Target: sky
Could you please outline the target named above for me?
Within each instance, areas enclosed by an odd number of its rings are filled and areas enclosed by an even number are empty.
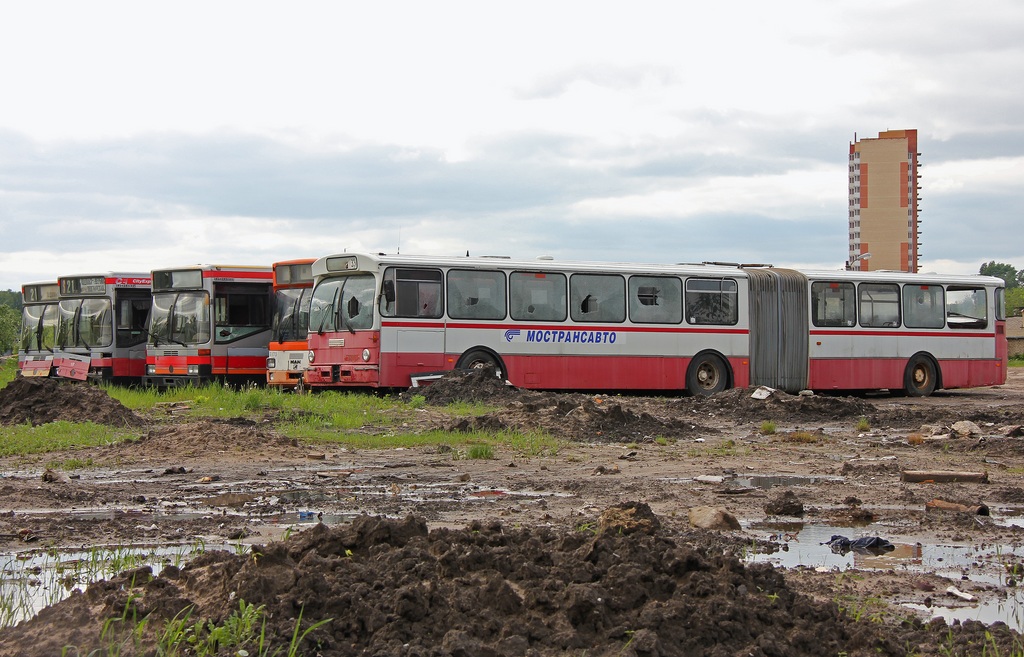
[[[350,251],[445,255],[498,255],[655,263],[727,261],[842,269],[846,255],[849,143],[887,130],[918,129],[921,163],[921,271],[973,274],[990,259],[1024,268],[1024,3],[1014,0],[867,0],[686,3],[674,1],[449,2],[235,1],[158,3],[53,1],[2,4],[0,19],[0,290],[77,273],[134,272],[199,263],[257,264]]]

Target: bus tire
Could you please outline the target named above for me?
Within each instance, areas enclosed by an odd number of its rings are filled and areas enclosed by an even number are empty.
[[[935,364],[930,357],[922,354],[917,354],[910,359],[907,365],[904,376],[904,389],[908,395],[916,397],[925,397],[931,395],[936,388],[937,380],[937,372]]]
[[[496,378],[503,378],[503,366],[498,358],[488,351],[481,349],[473,349],[464,353],[456,365],[456,369],[465,370],[478,370],[488,368],[493,368]]]
[[[728,369],[722,358],[713,353],[702,353],[697,355],[692,359],[687,372],[686,381],[687,389],[692,395],[703,396],[708,396],[726,389],[728,385]]]

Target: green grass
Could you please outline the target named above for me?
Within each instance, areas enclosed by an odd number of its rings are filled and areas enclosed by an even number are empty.
[[[327,391],[311,394],[295,394],[272,388],[246,388],[239,390],[220,385],[161,389],[107,386],[103,390],[130,410],[158,419],[168,417],[211,418],[256,417],[274,416],[276,430],[283,436],[314,444],[337,444],[358,449],[410,448],[443,445],[460,448],[478,445],[480,450],[490,450],[491,459],[496,448],[526,456],[556,455],[559,450],[559,442],[543,432],[419,430],[415,424],[427,403],[422,396],[384,396],[370,393]],[[113,444],[133,439],[133,435],[113,428],[91,423],[54,422],[38,427],[23,426],[0,427],[0,457]],[[439,409],[451,417],[475,417],[494,411],[495,407],[475,402],[455,402]],[[90,460],[70,458],[50,463],[50,467],[68,470],[91,466]],[[7,362],[2,371],[13,379],[16,364]]]
[[[17,371],[17,356],[10,356],[2,361],[0,365],[0,388],[4,387],[15,378]]]
[[[70,449],[109,445],[136,439],[137,435],[120,429],[90,422],[74,423],[63,421],[57,421],[34,427],[28,424],[0,427],[0,457],[34,454]]]

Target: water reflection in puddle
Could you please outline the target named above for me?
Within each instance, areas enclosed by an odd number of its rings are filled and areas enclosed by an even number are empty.
[[[1024,558],[1024,545],[1010,544],[929,544],[892,541],[895,549],[876,555],[851,551],[844,554],[834,553],[826,543],[836,534],[850,538],[869,536],[889,537],[893,527],[878,524],[850,527],[785,522],[781,523],[755,523],[746,528],[759,537],[779,542],[781,550],[771,554],[749,554],[745,560],[750,563],[767,563],[786,568],[806,567],[826,571],[843,572],[849,570],[883,570],[907,572],[933,573],[957,582],[966,576],[971,582],[988,584],[1000,590],[1006,596],[990,602],[959,603],[953,607],[906,604],[905,606],[947,620],[977,620],[988,624],[1001,621],[1017,631],[1024,631],[1024,589],[1012,585],[1011,572],[1016,567],[1016,580],[1021,581],[1020,565]],[[935,597],[939,598],[946,594],[939,592]]]

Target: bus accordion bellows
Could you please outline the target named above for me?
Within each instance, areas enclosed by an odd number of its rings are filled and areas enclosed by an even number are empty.
[[[57,335],[54,356],[54,376],[97,383],[140,384],[145,371],[145,327],[152,303],[151,278],[149,272],[139,273],[109,272],[58,277],[59,294]]]
[[[22,312],[18,360],[18,371],[22,377],[51,377],[53,366],[53,351],[56,344],[56,337],[58,318],[59,286],[55,280],[22,284]]]
[[[219,265],[196,265],[182,268],[156,270],[152,271],[153,301],[146,350],[146,373],[143,379],[145,385],[161,388],[195,385],[216,381],[236,385],[265,384],[272,299],[272,271],[270,267]]]
[[[313,279],[311,266],[314,258],[278,262],[273,264],[274,305],[272,323],[272,335],[268,346],[269,354],[266,361],[267,385],[284,389],[302,386],[304,373],[308,363],[308,344],[307,339],[309,310]]]
[[[732,387],[765,386],[789,392],[804,390],[892,390],[922,396],[939,389],[995,385],[1005,382],[1007,359],[1003,280],[985,276],[947,276],[890,272],[804,271],[771,267],[715,264],[668,265],[454,257],[441,258],[344,253],[320,258],[312,266],[315,283],[310,310],[308,384],[313,387],[409,387],[455,368],[491,367],[513,386],[535,389],[681,391],[707,395]]]

